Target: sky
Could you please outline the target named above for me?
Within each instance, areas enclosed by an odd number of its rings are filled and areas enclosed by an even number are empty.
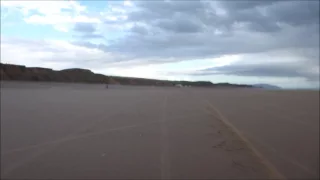
[[[319,88],[319,0],[305,0],[295,1],[285,0],[209,1],[191,0],[185,1],[175,0],[138,1],[134,0],[100,1],[33,1],[1,0],[1,62],[35,67],[45,67],[57,70],[72,68],[82,68],[107,75],[112,75],[173,80],[203,80],[215,83],[224,82],[243,84],[251,84],[266,83],[275,85],[285,88]]]

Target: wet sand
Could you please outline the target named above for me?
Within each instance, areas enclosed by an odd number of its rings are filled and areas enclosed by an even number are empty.
[[[1,87],[1,178],[50,179],[113,179],[117,178],[142,179],[215,179],[221,178],[248,179],[275,178],[281,174],[287,177],[319,177],[319,111],[318,92],[269,91],[240,89],[216,89],[114,86],[107,89],[102,85],[69,84],[59,83],[36,83],[2,82]],[[247,142],[223,122],[224,118],[233,124],[252,144],[262,156],[258,156]]]
[[[205,90],[198,90],[194,92],[202,98],[206,98],[224,114],[228,120],[242,132],[268,160],[272,162],[275,167],[284,175],[289,179],[295,178],[300,179],[319,179],[319,91],[294,90],[290,91],[279,90],[277,91],[249,90],[236,91],[216,90],[212,92]]]

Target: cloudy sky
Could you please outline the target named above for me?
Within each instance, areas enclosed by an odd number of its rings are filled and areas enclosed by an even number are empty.
[[[246,84],[267,83],[287,88],[319,88],[319,0],[306,1],[273,0],[223,1],[199,1],[195,0],[181,1],[166,0],[148,1],[17,1],[1,0],[1,63],[22,64],[28,66],[48,67],[58,70],[68,68],[85,68],[102,74],[176,80],[208,80],[214,82],[224,82]]]

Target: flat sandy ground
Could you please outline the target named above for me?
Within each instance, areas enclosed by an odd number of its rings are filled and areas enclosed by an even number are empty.
[[[319,178],[319,91],[274,91],[239,89],[172,88],[153,87],[115,86],[107,89],[102,85],[47,83],[1,82],[1,178],[48,179],[105,179],[109,178],[144,179],[211,179],[220,178],[249,179],[275,178],[281,175],[287,178]],[[237,131],[232,131],[231,125],[235,127]],[[230,122],[231,126],[225,124],[226,120]]]

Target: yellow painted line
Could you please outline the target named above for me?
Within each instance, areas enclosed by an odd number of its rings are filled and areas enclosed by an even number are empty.
[[[268,169],[269,173],[271,179],[286,179],[284,175],[282,175],[268,159],[263,156],[245,136],[234,126],[229,121],[226,117],[222,115],[222,113],[209,102],[210,101],[204,100],[214,112],[218,115],[220,120],[236,134],[242,141],[246,143],[247,147],[253,152],[255,156],[259,158],[260,162]]]

